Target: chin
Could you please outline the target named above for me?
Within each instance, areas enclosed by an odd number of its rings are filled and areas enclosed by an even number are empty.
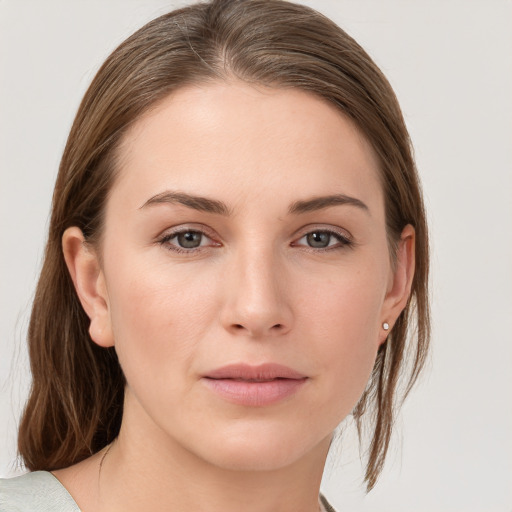
[[[281,431],[277,435],[272,435],[268,432],[257,433],[233,435],[213,443],[208,454],[204,453],[203,458],[209,459],[209,463],[229,471],[245,472],[264,471],[275,471],[295,464],[306,458],[313,457],[326,457],[332,436],[332,433],[319,441],[308,436],[295,433]]]

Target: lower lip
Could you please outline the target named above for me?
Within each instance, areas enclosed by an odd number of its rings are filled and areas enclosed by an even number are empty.
[[[253,382],[230,379],[216,379],[204,378],[203,381],[213,392],[219,395],[224,399],[235,404],[254,407],[270,405],[281,401],[295,394],[305,383],[307,379],[276,379],[265,382]]]

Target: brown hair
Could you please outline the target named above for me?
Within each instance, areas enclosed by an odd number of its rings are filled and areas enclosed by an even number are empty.
[[[408,135],[398,103],[387,80],[364,50],[337,25],[312,9],[280,0],[216,0],[177,10],[153,20],[122,43],[103,64],[82,100],[64,151],[55,188],[49,234],[44,261],[33,304],[28,336],[33,384],[19,430],[19,451],[28,470],[51,470],[68,466],[100,450],[117,436],[121,422],[125,381],[114,350],[101,348],[91,341],[88,331],[89,320],[79,302],[62,256],[61,239],[65,228],[79,226],[90,243],[99,242],[106,199],[116,174],[116,151],[125,132],[141,115],[170,93],[187,84],[233,78],[276,87],[297,88],[322,97],[352,119],[373,147],[380,162],[391,257],[405,225],[412,224],[416,231],[416,265],[411,298],[378,353],[371,379],[353,414],[361,434],[362,419],[369,417],[372,431],[365,479],[370,490],[381,471],[388,448],[396,406],[411,388],[425,362],[429,338],[428,279],[428,240],[423,202]],[[407,335],[412,323],[416,335]]]

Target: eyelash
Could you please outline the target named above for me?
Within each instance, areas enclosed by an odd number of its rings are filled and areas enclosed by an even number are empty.
[[[212,240],[213,244],[209,246],[218,247],[222,245],[217,242],[213,242],[212,237],[210,236],[203,230],[195,228],[188,228],[184,229],[181,229],[167,234],[158,240],[158,243],[163,246],[169,250],[182,254],[192,255],[203,249],[206,247],[201,245],[194,248],[186,248],[170,243],[174,239],[183,234],[192,233],[201,235],[201,237],[205,237]],[[202,239],[200,243],[204,242]]]
[[[220,247],[222,244],[218,242],[214,242],[211,237],[204,230],[200,229],[187,228],[168,233],[158,240],[158,243],[171,251],[182,254],[193,255],[207,247]],[[290,245],[293,247],[302,247],[306,250],[314,252],[322,252],[352,248],[356,244],[349,237],[331,229],[319,228],[309,230],[303,234],[295,241]],[[213,243],[207,246],[199,245],[198,247],[188,248],[180,247],[179,245],[171,244],[171,240],[176,239],[179,235],[190,233],[198,234],[202,237],[210,239]],[[301,244],[297,242],[313,234],[325,234],[329,236],[329,245],[333,237],[337,242],[334,246],[318,247],[313,247]],[[201,245],[204,240],[201,240]]]
[[[348,236],[337,231],[331,229],[321,228],[311,229],[304,233],[297,241],[292,244],[294,246],[299,246],[303,247],[307,250],[318,252],[324,252],[328,251],[341,250],[351,248],[355,245],[353,240],[351,240]],[[329,236],[329,245],[333,238],[337,240],[336,244],[332,246],[328,245],[327,247],[319,247],[315,248],[308,245],[300,245],[297,242],[307,237],[314,234],[325,234]]]

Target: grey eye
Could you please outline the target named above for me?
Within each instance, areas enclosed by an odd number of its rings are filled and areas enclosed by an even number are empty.
[[[201,232],[195,231],[185,231],[176,235],[177,242],[180,247],[189,249],[196,248],[200,246],[202,241],[203,235]]]
[[[328,247],[331,241],[332,234],[328,232],[322,231],[316,231],[307,234],[306,237],[307,244],[311,247],[316,248],[324,248]]]

